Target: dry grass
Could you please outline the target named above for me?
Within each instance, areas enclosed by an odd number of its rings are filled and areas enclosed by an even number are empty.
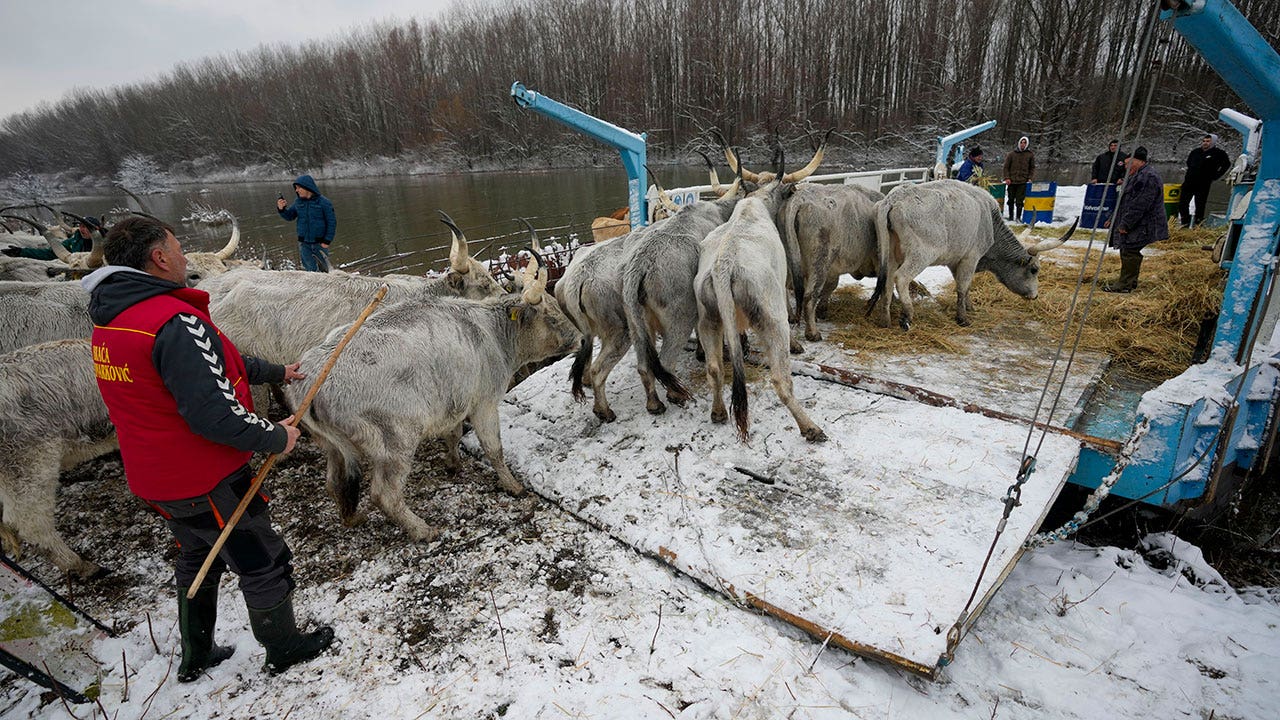
[[[1147,248],[1137,291],[1127,294],[1104,293],[1097,288],[1079,347],[1108,354],[1116,364],[1145,379],[1160,380],[1177,375],[1188,367],[1203,318],[1218,314],[1225,275],[1202,247],[1214,244],[1222,230],[1182,230],[1174,225],[1170,238]],[[904,354],[928,352],[965,353],[972,335],[997,334],[1013,331],[1043,335],[1047,347],[1056,346],[1080,272],[1083,249],[1067,247],[1052,251],[1054,262],[1042,262],[1038,298],[1027,302],[1007,290],[989,273],[980,273],[974,280],[971,295],[975,309],[968,329],[955,325],[955,292],[950,286],[934,297],[915,302],[915,317],[910,332],[878,327],[872,318],[864,317],[866,295],[858,288],[842,288],[832,297],[829,319],[839,327],[828,338],[861,353]],[[1103,236],[1100,232],[1085,271],[1075,317],[1082,315]],[[1119,273],[1119,257],[1112,249],[1103,260],[1102,283]],[[1040,235],[1061,234],[1057,229]]]

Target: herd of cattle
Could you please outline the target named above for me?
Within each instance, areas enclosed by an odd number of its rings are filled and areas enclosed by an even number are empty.
[[[887,320],[894,289],[901,300],[901,327],[908,328],[912,309],[908,286],[928,265],[948,265],[957,280],[957,323],[968,324],[970,282],[975,271],[989,270],[1016,294],[1036,297],[1038,254],[1067,238],[1025,247],[1004,224],[993,200],[982,190],[948,179],[897,188],[886,196],[859,186],[801,183],[823,160],[821,147],[806,166],[788,174],[776,149],[771,170],[757,173],[742,167],[731,150],[724,151],[736,180],[724,188],[710,171],[718,199],[689,205],[641,230],[579,249],[551,296],[537,253],[506,289],[468,252],[465,234],[441,212],[453,236],[448,269],[434,278],[268,270],[231,259],[239,232],[217,253],[189,253],[190,284],[210,293],[210,316],[244,353],[282,364],[300,359],[312,376],[380,286],[389,285],[384,307],[372,315],[347,348],[302,422],[327,458],[327,487],[346,526],[364,521],[358,509],[362,472],[368,471],[371,502],[417,541],[438,533],[406,506],[402,490],[417,446],[427,437],[446,439],[448,465],[456,467],[464,420],[470,423],[503,488],[516,495],[525,490],[504,463],[498,409],[514,375],[523,367],[577,351],[570,375],[571,391],[578,400],[592,387],[595,415],[607,423],[616,420],[605,393],[608,374],[631,347],[650,413],[666,411],[655,384],[662,384],[668,402],[683,406],[691,393],[674,371],[680,351],[696,330],[711,391],[711,421],[724,424],[729,418],[722,396],[725,351],[733,370],[730,405],[738,433],[745,440],[749,429],[743,343],[750,329],[770,368],[772,385],[809,442],[827,438],[793,398],[788,353],[801,350],[790,329],[789,283],[808,339],[821,339],[815,323],[842,273],[878,279],[868,313],[880,302]],[[88,294],[76,283],[50,280],[62,270],[0,257],[0,541],[16,556],[20,537],[40,549],[63,571],[86,578],[101,571],[70,549],[54,527],[55,498],[59,472],[116,448],[114,432],[97,389],[89,343]],[[287,387],[286,402],[295,407],[308,390],[311,379]],[[92,266],[90,257],[71,260]]]

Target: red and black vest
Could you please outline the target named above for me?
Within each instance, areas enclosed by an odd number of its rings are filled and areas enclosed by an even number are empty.
[[[208,293],[184,287],[137,302],[104,325],[95,325],[92,335],[92,349],[98,386],[118,435],[125,472],[131,492],[147,501],[169,501],[201,496],[248,461],[252,453],[211,441],[193,432],[178,411],[176,403],[151,360],[157,332],[176,315],[194,316],[213,329],[222,344],[224,373],[244,409],[254,412],[244,362],[234,345],[215,328],[208,314]],[[212,337],[199,338],[192,330],[192,342],[210,344],[205,350],[212,353]]]

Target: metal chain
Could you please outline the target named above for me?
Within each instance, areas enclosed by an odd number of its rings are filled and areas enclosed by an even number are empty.
[[[1129,464],[1142,438],[1146,436],[1150,428],[1150,419],[1143,418],[1122,448],[1111,471],[1089,497],[1081,510],[1077,512],[1061,527],[1053,531],[1036,534],[1023,543],[1023,547],[1029,549],[1040,548],[1074,535],[1098,508],[1102,501],[1106,498]]]

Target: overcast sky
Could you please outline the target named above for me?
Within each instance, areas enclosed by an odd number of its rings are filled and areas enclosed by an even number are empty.
[[[0,44],[0,119],[45,101],[55,101],[75,87],[107,88],[153,78],[181,62],[254,47],[264,43],[295,43],[339,34],[348,29],[383,20],[435,16],[455,0],[300,0],[292,3],[267,0],[0,0],[0,28],[5,29]]]

